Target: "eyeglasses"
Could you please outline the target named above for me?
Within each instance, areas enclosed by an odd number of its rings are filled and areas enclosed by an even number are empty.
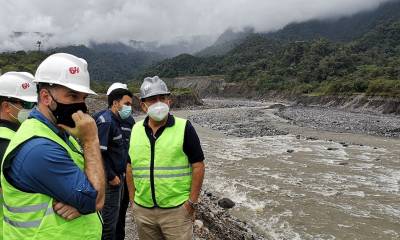
[[[17,100],[9,100],[9,102],[20,104],[24,109],[33,109],[31,108],[35,107],[36,103],[34,102],[29,102]]]
[[[169,95],[158,95],[154,96],[142,99],[143,102],[156,103],[154,102],[160,101],[164,102],[169,99]]]

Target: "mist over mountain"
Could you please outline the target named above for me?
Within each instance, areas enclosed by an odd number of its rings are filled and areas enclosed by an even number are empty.
[[[251,33],[245,38],[237,38],[234,46],[224,54],[204,56],[181,55],[174,58],[165,60],[147,69],[137,76],[140,80],[143,76],[156,75],[163,77],[224,75],[227,81],[239,83],[246,88],[252,88],[258,92],[273,91],[284,92],[292,94],[344,94],[363,93],[390,96],[400,96],[400,16],[396,11],[400,6],[400,0],[384,4],[374,11],[355,15],[350,18],[342,18],[327,22],[322,20],[316,27],[315,21],[289,26],[293,31],[287,32],[287,28],[274,33]],[[342,35],[337,34],[333,37],[329,38],[344,21],[349,24],[341,27],[350,30]],[[320,27],[324,24],[334,26],[332,32]]]
[[[281,30],[275,32],[267,33],[266,36],[270,38],[293,41],[300,40],[310,40],[318,38],[325,38],[334,41],[340,41],[344,42],[353,40],[360,37],[378,25],[394,21],[400,19],[400,1],[396,0],[394,0],[381,4],[377,9],[365,11],[349,16],[338,18],[333,18],[321,20],[315,19],[309,21],[298,23],[290,23]]]
[[[207,48],[203,49],[195,54],[197,56],[203,57],[208,56],[218,56],[223,55],[230,51],[232,49],[239,45],[242,42],[249,36],[254,33],[254,28],[249,27],[245,27],[242,31],[234,31],[232,28],[228,29],[220,35],[213,45],[207,47]]]
[[[385,23],[392,22],[400,18],[400,0],[392,0],[381,4],[375,9],[371,9],[362,11],[349,16],[338,17],[319,19],[314,19],[303,22],[297,22],[290,23],[281,29],[276,31],[264,32],[257,32],[269,38],[284,41],[302,41],[320,38],[325,38],[334,41],[338,41],[345,42],[353,40],[360,37],[380,24]],[[246,38],[255,33],[254,28],[246,28],[241,31],[235,31],[229,29],[223,33],[213,45],[206,48],[196,54],[198,56],[217,56],[224,55],[244,41]]]
[[[358,12],[376,8],[380,4],[391,0],[333,0],[329,1],[313,0],[252,0],[248,1],[234,0],[222,0],[218,1],[204,0],[197,1],[193,0],[182,1],[178,0],[167,1],[161,0],[148,1],[142,0],[135,1],[123,0],[111,1],[107,0],[85,1],[72,0],[68,1],[59,1],[43,0],[39,1],[21,0],[12,1],[2,0],[0,10],[0,51],[33,50],[37,48],[36,42],[41,41],[43,49],[50,49],[58,47],[73,45],[88,45],[94,42],[99,44],[120,42],[129,45],[131,40],[135,41],[156,44],[161,54],[172,55],[183,52],[192,53],[200,50],[200,45],[205,45],[202,40],[198,40],[196,36],[207,36],[214,42],[221,33],[229,29],[238,32],[249,26],[253,28],[255,32],[268,32],[280,29],[292,22],[302,22],[313,19],[324,19],[336,17],[349,16]],[[16,32],[25,34],[15,35]]]

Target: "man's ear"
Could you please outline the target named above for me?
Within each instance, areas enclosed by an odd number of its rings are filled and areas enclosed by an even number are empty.
[[[144,102],[141,101],[140,104],[141,110],[145,113],[147,113],[147,108]]]
[[[4,101],[1,103],[0,110],[6,113],[10,113],[11,109],[11,105],[8,103],[10,102]]]
[[[173,101],[170,97],[168,100],[168,104],[170,108],[171,107],[173,103]]]
[[[118,102],[118,100],[114,100],[112,106],[113,107],[117,108],[118,109],[119,100]]]
[[[51,103],[53,99],[52,98],[50,95],[49,90],[47,89],[41,89],[39,93],[39,96],[40,102],[46,106],[50,106]]]

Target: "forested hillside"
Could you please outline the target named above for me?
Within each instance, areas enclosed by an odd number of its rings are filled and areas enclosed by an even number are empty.
[[[246,82],[248,86],[252,86],[263,91],[275,90],[298,94],[315,94],[319,95],[338,94],[366,93],[370,95],[400,96],[400,21],[394,21],[378,25],[359,38],[348,43],[336,42],[321,38],[308,41],[290,41],[273,39],[263,34],[253,34],[243,42],[225,55],[220,57],[196,57],[188,55],[184,55],[164,61],[146,70],[144,75],[159,75],[163,77],[172,77],[188,75],[204,75],[225,74],[227,81]]]
[[[129,50],[131,51],[115,50],[114,45],[112,49],[105,46],[102,48],[89,48],[85,46],[71,46],[67,47],[59,48],[44,52],[33,51],[27,52],[22,51],[3,53],[0,54],[0,68],[3,73],[9,71],[27,71],[34,74],[38,65],[43,60],[49,55],[56,52],[63,52],[73,54],[87,60],[90,74],[92,79],[99,82],[104,82],[125,81],[132,78],[132,76],[136,74],[145,67],[163,59],[160,55],[155,53]]]

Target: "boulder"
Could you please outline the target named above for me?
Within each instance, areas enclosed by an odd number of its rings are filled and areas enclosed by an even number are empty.
[[[218,201],[218,205],[222,208],[227,209],[233,208],[235,205],[235,204],[231,199],[227,198],[223,198]]]

